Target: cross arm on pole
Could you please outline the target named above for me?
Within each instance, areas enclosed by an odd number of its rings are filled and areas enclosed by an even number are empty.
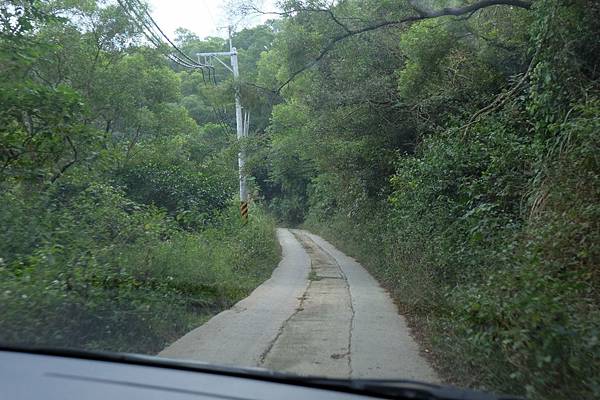
[[[207,58],[207,57],[216,59],[217,61],[231,72],[234,73],[233,69],[225,63],[218,57],[221,56],[230,56],[237,55],[237,53],[235,49],[231,50],[233,51],[227,52],[212,52],[196,53],[197,57],[203,57]]]
[[[196,53],[197,56],[230,56],[238,53],[235,50],[235,49],[233,51],[225,52],[206,52]]]

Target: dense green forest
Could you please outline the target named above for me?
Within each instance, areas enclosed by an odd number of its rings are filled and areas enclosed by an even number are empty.
[[[4,1],[0,12],[0,201],[0,339],[151,352],[243,296],[268,277],[278,258],[274,224],[308,227],[358,259],[390,291],[431,353],[437,369],[451,383],[551,399],[600,397],[600,17],[600,4],[594,0],[391,1],[387,0],[283,1],[277,19],[233,34],[240,56],[241,81],[236,83],[219,64],[211,75],[175,64],[143,37],[142,29],[121,6],[104,1]],[[242,227],[237,216],[236,155],[244,148],[253,203],[250,223]],[[181,28],[174,42],[185,54],[229,49],[226,39],[202,38]],[[234,136],[233,90],[239,90],[252,119],[250,137],[238,144]],[[240,2],[239,14],[257,12],[249,2]]]
[[[212,101],[228,90],[203,82],[200,73],[183,72],[165,58],[162,51],[146,43],[139,27],[119,5],[97,1],[8,1],[0,9],[0,163],[0,341],[154,353],[217,312],[234,304],[267,278],[278,262],[279,251],[274,232],[275,220],[255,208],[251,224],[242,228],[237,212],[237,144],[224,108],[229,104]],[[210,49],[225,46],[225,39],[212,38],[201,44]],[[223,113],[215,112],[215,103]]]

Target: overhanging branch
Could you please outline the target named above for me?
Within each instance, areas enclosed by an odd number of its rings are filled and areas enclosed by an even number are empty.
[[[482,0],[466,6],[460,7],[448,7],[437,10],[428,10],[420,8],[414,0],[408,0],[411,6],[417,14],[397,20],[379,22],[359,29],[351,29],[346,25],[340,22],[340,18],[336,17],[332,10],[314,9],[309,9],[295,10],[293,11],[320,12],[327,12],[335,23],[341,26],[346,32],[332,39],[319,53],[313,60],[295,72],[283,83],[279,87],[276,91],[277,94],[300,74],[316,65],[324,56],[334,48],[336,44],[350,37],[390,26],[396,26],[416,21],[447,16],[458,16],[471,15],[479,10],[493,6],[510,6],[525,9],[531,9],[531,3],[520,0]],[[283,16],[290,13],[279,13]]]

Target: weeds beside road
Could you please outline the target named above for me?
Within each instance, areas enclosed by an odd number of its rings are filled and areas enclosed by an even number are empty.
[[[73,203],[56,211],[57,204],[43,196],[23,202],[23,193],[14,190],[1,193],[2,208],[0,218],[3,228],[0,234],[0,316],[0,342],[19,343],[143,353],[154,353],[216,313],[234,304],[268,277],[278,262],[279,252],[274,232],[274,221],[255,208],[250,224],[240,230],[236,207],[231,208],[213,226],[198,232],[182,230],[160,210],[130,202],[119,190],[106,186],[93,186],[81,193]]]

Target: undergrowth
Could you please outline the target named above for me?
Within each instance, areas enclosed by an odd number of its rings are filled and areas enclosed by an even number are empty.
[[[133,202],[120,189],[104,184],[91,184],[76,195],[71,194],[68,203],[61,202],[60,190],[51,191],[49,195],[29,192],[23,187],[15,186],[1,193],[0,224],[3,228],[0,237],[0,336],[1,342],[147,353],[155,353],[212,315],[230,306],[247,295],[270,275],[278,260],[278,246],[274,233],[274,221],[255,207],[248,226],[241,227],[235,206],[221,213],[214,225],[199,231],[184,230],[161,209]]]

